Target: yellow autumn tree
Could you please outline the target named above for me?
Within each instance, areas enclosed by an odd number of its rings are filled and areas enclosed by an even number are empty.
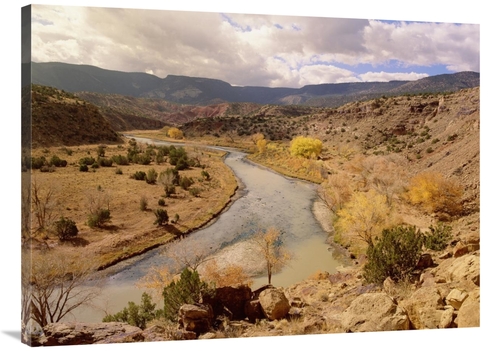
[[[281,236],[281,232],[275,227],[271,227],[265,232],[261,230],[251,239],[256,245],[258,251],[257,253],[265,260],[268,279],[268,284],[271,284],[272,274],[277,272],[291,260],[291,254],[284,248]]]
[[[202,273],[202,277],[204,281],[213,282],[215,283],[216,287],[220,287],[236,285],[245,284],[251,287],[252,281],[247,273],[246,275],[241,266],[234,264],[230,264],[226,266],[222,270],[218,265],[216,260],[211,260],[206,263]]]
[[[310,137],[299,136],[294,138],[291,142],[290,147],[290,153],[294,156],[304,157],[309,158],[317,158],[321,152],[323,147],[321,140]]]
[[[182,139],[184,136],[182,131],[177,128],[173,127],[171,128],[169,128],[167,134],[170,138],[177,139]]]
[[[426,211],[430,213],[445,213],[451,215],[459,213],[462,209],[461,200],[463,193],[463,187],[457,182],[451,179],[445,179],[441,173],[433,172],[425,172],[417,175],[411,179],[407,194],[409,200],[412,204],[419,205]]]
[[[353,193],[350,199],[342,208],[337,211],[338,219],[336,224],[338,229],[343,233],[352,234],[370,245],[373,244],[373,240],[386,228],[392,225],[390,208],[387,203],[385,196],[378,193],[372,188],[367,192],[357,192]]]
[[[253,134],[250,138],[253,143],[257,145],[258,141],[265,139],[265,136],[261,133],[256,133],[254,134]]]
[[[263,153],[266,151],[267,145],[267,141],[265,139],[261,139],[257,141],[256,144],[259,151],[259,153]]]

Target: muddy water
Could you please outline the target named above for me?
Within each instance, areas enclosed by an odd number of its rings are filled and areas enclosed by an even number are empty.
[[[272,282],[274,286],[287,286],[302,280],[319,270],[335,272],[339,262],[325,241],[327,235],[315,218],[312,212],[312,205],[316,198],[315,185],[305,182],[284,177],[276,173],[247,161],[243,152],[231,151],[224,161],[240,180],[243,185],[239,191],[238,199],[210,225],[191,234],[176,244],[176,249],[184,254],[199,254],[201,247],[204,255],[218,255],[222,253],[229,257],[236,252],[236,248],[246,243],[258,229],[264,229],[274,225],[284,233],[283,244],[293,254],[293,261],[279,273],[273,275]],[[109,313],[115,313],[127,305],[128,300],[138,302],[143,291],[134,285],[145,274],[151,266],[167,264],[172,265],[173,261],[164,254],[164,248],[158,248],[112,267],[105,272],[107,276],[102,297],[97,301],[98,309],[88,308],[79,310],[75,314],[76,320],[92,322],[101,321],[105,310]],[[267,283],[267,276],[256,260],[256,254],[248,251],[246,256],[238,257],[237,261],[243,265],[247,271],[255,275],[253,279],[253,289]]]

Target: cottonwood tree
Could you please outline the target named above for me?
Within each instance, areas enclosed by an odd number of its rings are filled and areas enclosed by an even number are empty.
[[[88,305],[101,293],[101,280],[95,276],[90,281],[91,275],[95,270],[94,260],[84,257],[75,256],[69,257],[64,255],[47,252],[43,254],[33,253],[26,253],[22,262],[22,318],[25,328],[31,319],[42,328],[50,323],[55,323],[60,321],[66,316],[70,314],[77,308],[84,305]]]
[[[290,252],[283,247],[282,234],[276,227],[272,227],[265,231],[259,230],[255,236],[250,240],[257,246],[257,252],[266,263],[266,267],[268,280],[268,284],[271,284],[272,274],[278,272],[292,258]]]
[[[252,282],[249,275],[245,273],[242,266],[235,264],[229,264],[224,266],[223,269],[219,266],[216,260],[211,260],[205,264],[201,273],[203,279],[206,281],[215,283],[215,287],[220,287],[244,284],[251,286]]]
[[[349,233],[354,235],[369,245],[373,245],[374,238],[381,233],[383,229],[391,225],[392,220],[390,216],[391,212],[384,195],[378,194],[375,190],[371,189],[367,192],[355,192],[352,196],[349,202],[347,202],[343,208],[337,211],[338,219],[336,224],[338,229],[343,233]]]
[[[254,134],[250,137],[250,138],[253,143],[253,144],[257,145],[258,141],[265,139],[265,138],[264,134],[260,133],[256,133]]]
[[[407,194],[409,201],[413,204],[420,205],[426,211],[430,213],[445,213],[450,215],[454,215],[461,212],[462,208],[461,200],[463,192],[463,187],[457,182],[451,179],[445,179],[441,173],[431,172],[425,172],[417,175],[411,179]]]
[[[318,190],[318,196],[320,200],[324,203],[327,208],[335,214],[350,198],[353,192],[352,187],[351,181],[347,174],[343,173],[339,173],[335,174],[329,175],[326,181],[322,183]]]
[[[291,141],[290,146],[290,153],[294,156],[309,158],[313,159],[317,157],[321,152],[323,147],[321,140],[309,137],[297,136]]]
[[[170,138],[177,139],[181,139],[184,137],[183,133],[180,129],[173,127],[174,128],[169,128],[167,133]]]

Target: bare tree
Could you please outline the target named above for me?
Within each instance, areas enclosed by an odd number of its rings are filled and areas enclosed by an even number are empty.
[[[45,186],[41,184],[34,178],[32,182],[31,189],[31,196],[32,210],[37,223],[37,231],[43,230],[47,228],[54,221],[56,214],[56,202],[54,199],[54,190],[49,186]]]
[[[207,249],[200,244],[193,243],[189,240],[185,239],[182,239],[169,243],[164,250],[164,254],[168,257],[174,260],[175,264],[172,270],[179,272],[186,268],[187,268],[193,271],[197,271],[198,267],[203,263],[211,259],[208,255]]]
[[[251,240],[255,243],[258,248],[258,254],[265,260],[269,285],[271,283],[272,274],[280,270],[291,258],[291,254],[284,248],[281,236],[283,235],[276,227],[272,227],[265,231],[259,230],[255,236]]]
[[[335,214],[350,198],[353,192],[351,182],[347,174],[333,174],[328,176],[327,180],[321,184],[321,185],[318,189],[318,196],[321,201],[325,204],[327,208]]]
[[[55,323],[60,321],[66,316],[70,314],[78,307],[89,304],[101,292],[100,285],[101,280],[96,277],[90,279],[96,267],[91,263],[95,261],[85,257],[74,256],[70,257],[49,252],[42,254],[30,252],[25,254],[22,263],[22,320],[25,327],[30,320],[43,327],[50,323]]]

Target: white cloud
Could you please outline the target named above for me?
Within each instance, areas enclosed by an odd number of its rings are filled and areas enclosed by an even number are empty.
[[[221,14],[213,12],[168,11],[109,8],[61,7],[33,5],[33,61],[61,61],[70,63],[95,65],[104,68],[132,72],[153,72],[160,78],[170,74],[207,77],[221,79],[235,85],[283,86],[297,87],[306,84],[313,84],[375,79],[378,74],[357,71],[358,64],[384,65],[396,61],[401,67],[442,65],[453,71],[470,70],[479,71],[479,26],[429,23],[390,23],[378,21],[292,16],[233,14]],[[379,79],[388,79],[389,73],[379,74]],[[417,76],[408,72],[407,77],[412,78]]]
[[[432,23],[404,23],[399,24],[376,21],[370,21],[370,26],[365,28],[364,44],[370,54],[360,58],[360,62],[369,63],[382,63],[392,60],[403,62],[406,66],[417,65],[429,66],[438,64],[445,65],[451,70],[470,70],[479,71],[479,26],[470,24]]]
[[[411,72],[412,73],[399,73],[385,72],[382,71],[378,72],[369,72],[358,75],[362,82],[372,82],[377,81],[382,82],[386,82],[394,80],[411,81],[421,79],[429,76],[428,74]]]

